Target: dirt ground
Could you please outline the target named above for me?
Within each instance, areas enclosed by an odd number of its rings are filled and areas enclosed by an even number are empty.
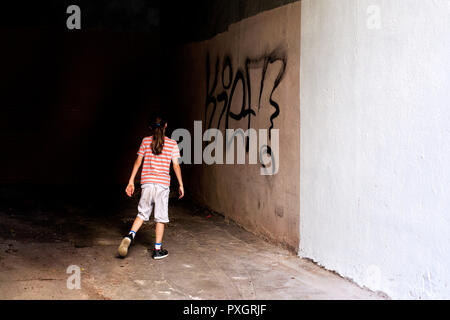
[[[35,191],[35,196],[23,196],[24,192],[14,194],[2,187],[0,214],[0,299],[383,299],[382,295],[360,288],[351,282],[254,235],[248,232],[221,216],[207,211],[187,200],[181,201],[171,199],[169,213],[171,221],[166,229],[163,246],[169,251],[169,256],[162,260],[153,260],[148,249],[154,246],[154,222],[147,222],[137,234],[135,243],[125,260],[117,257],[117,248],[121,239],[127,232],[136,214],[138,194],[132,199],[127,199],[122,193],[112,194],[110,204],[105,206],[103,201],[87,201],[72,193],[71,200],[63,199],[64,190],[48,190],[56,195],[42,202],[41,196],[46,190]],[[80,270],[80,289],[73,288],[75,281],[70,267]],[[32,187],[24,194],[33,195]],[[97,198],[93,191],[90,200]]]

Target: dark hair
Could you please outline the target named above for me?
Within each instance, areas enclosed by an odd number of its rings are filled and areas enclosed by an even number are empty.
[[[150,128],[152,131],[152,140],[151,147],[153,154],[157,155],[161,154],[162,151],[164,146],[165,134],[164,136],[166,121],[160,116],[156,116],[150,122]]]

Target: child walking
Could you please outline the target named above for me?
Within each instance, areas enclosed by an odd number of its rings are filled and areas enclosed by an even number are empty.
[[[130,179],[125,191],[130,198],[134,192],[134,179],[142,163],[141,184],[142,191],[138,207],[138,214],[130,230],[128,235],[124,237],[117,251],[121,257],[125,257],[131,244],[133,243],[137,232],[144,222],[149,220],[153,208],[154,206],[154,215],[156,239],[152,257],[155,259],[161,259],[168,256],[168,251],[162,248],[162,242],[165,224],[169,222],[168,211],[168,201],[170,189],[170,165],[171,161],[179,184],[179,198],[184,197],[184,189],[181,174],[181,169],[177,159],[180,158],[179,148],[176,141],[165,136],[165,130],[167,126],[167,122],[161,117],[155,117],[150,124],[152,135],[143,139],[137,154],[137,158],[134,164]]]

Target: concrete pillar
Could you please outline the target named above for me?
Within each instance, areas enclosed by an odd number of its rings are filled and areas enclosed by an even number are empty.
[[[300,199],[301,205],[300,234],[300,254],[369,288],[383,291],[393,298],[450,298],[450,240],[450,198],[447,193],[450,188],[450,1],[392,0],[302,0],[300,101],[301,123]]]

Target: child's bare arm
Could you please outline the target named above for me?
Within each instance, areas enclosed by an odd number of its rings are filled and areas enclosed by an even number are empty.
[[[177,158],[173,158],[172,160],[174,172],[175,172],[179,185],[179,198],[182,198],[184,195],[184,188],[181,173],[181,169]]]
[[[136,160],[135,161],[132,172],[130,177],[129,182],[126,188],[126,192],[129,197],[131,197],[134,192],[134,183],[135,177],[142,163],[143,157],[139,155],[138,155]]]

